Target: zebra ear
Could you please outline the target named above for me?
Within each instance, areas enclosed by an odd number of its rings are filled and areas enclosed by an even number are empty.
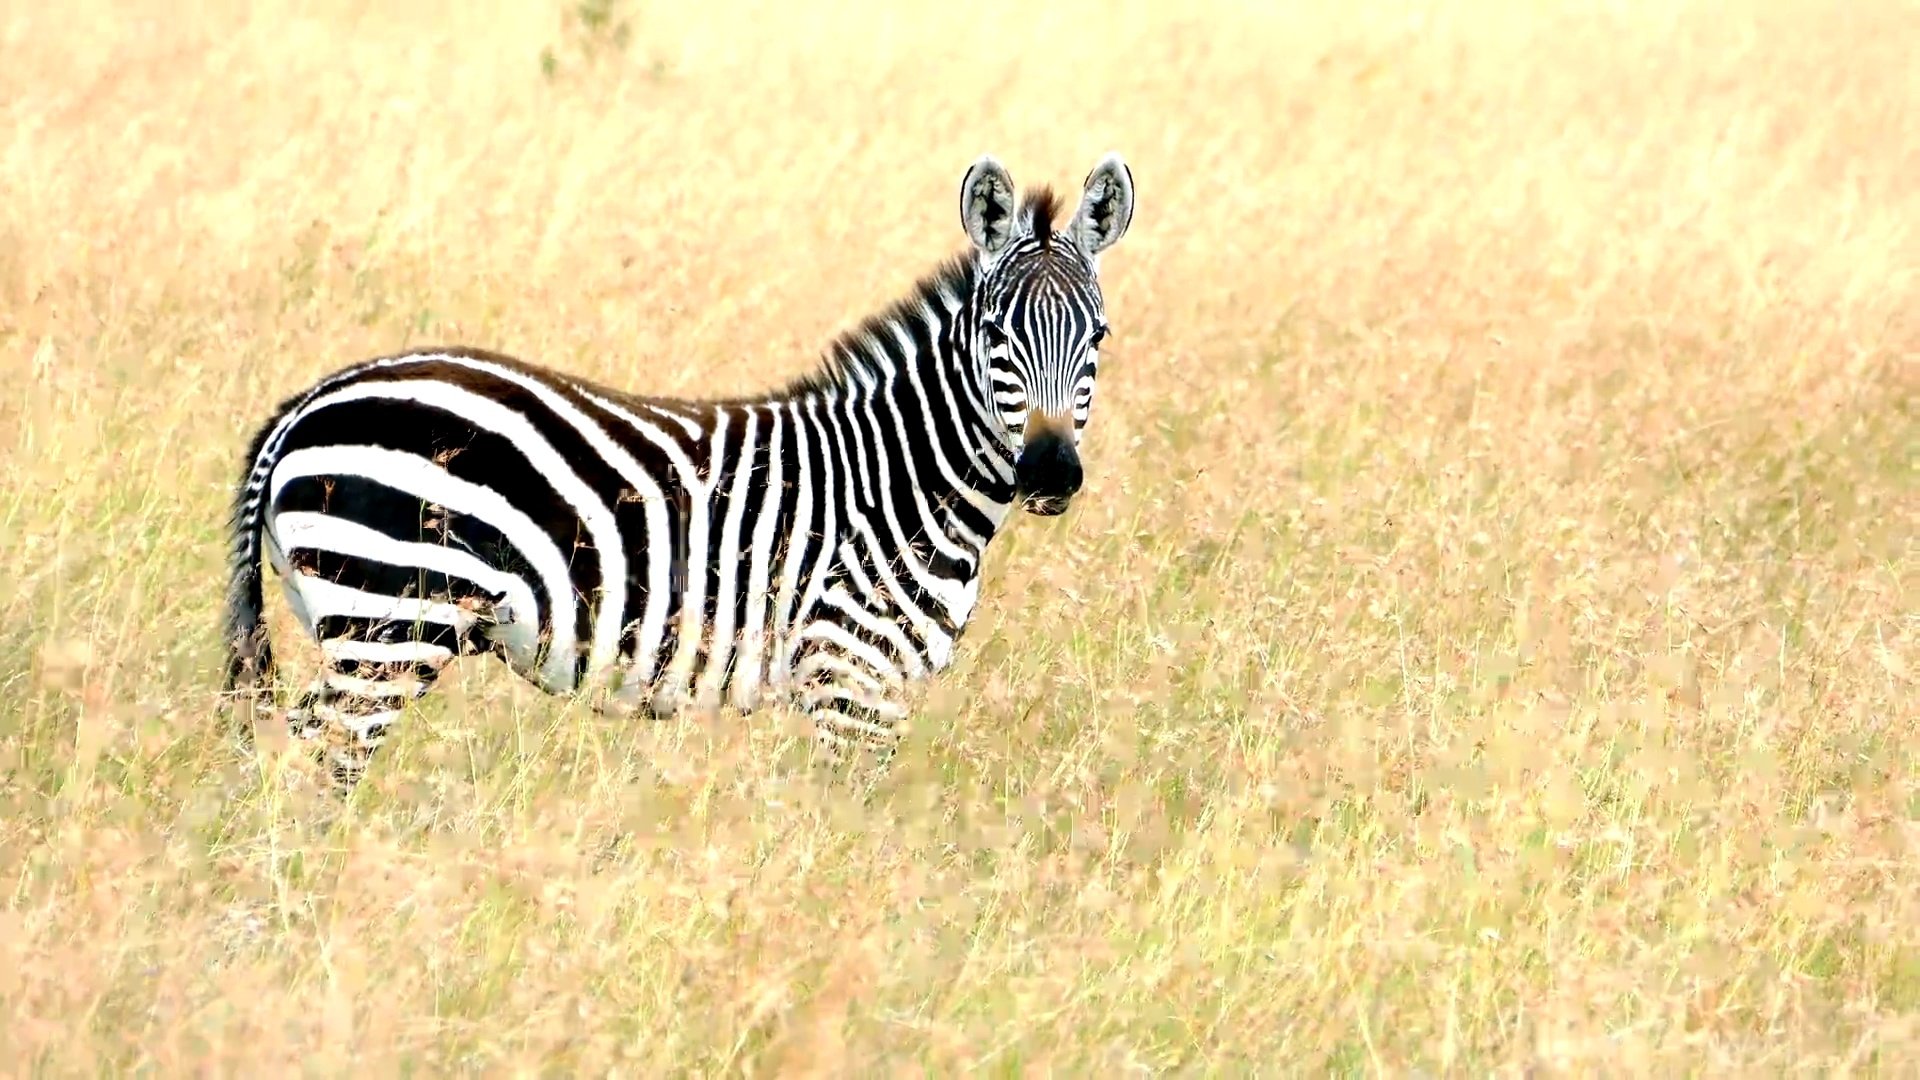
[[[1129,167],[1117,153],[1108,153],[1098,162],[1085,181],[1083,199],[1069,227],[1069,233],[1089,256],[1096,256],[1119,240],[1129,228],[1134,208],[1134,189]]]
[[[967,170],[961,186],[960,203],[962,222],[967,234],[975,246],[988,255],[996,255],[1003,249],[1012,234],[1015,204],[1015,187],[1005,168],[992,155],[984,155]]]

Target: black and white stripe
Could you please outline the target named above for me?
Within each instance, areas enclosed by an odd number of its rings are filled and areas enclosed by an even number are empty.
[[[798,701],[830,750],[852,739],[889,746],[906,711],[907,685],[946,666],[978,599],[982,555],[1016,501],[1037,513],[1059,513],[1081,482],[1076,441],[1090,405],[1097,346],[1105,331],[1096,257],[1124,233],[1132,212],[1131,175],[1111,154],[1091,174],[1069,228],[1055,232],[1052,193],[1033,194],[1016,212],[1010,178],[985,157],[963,179],[962,218],[974,247],[831,347],[822,370],[762,399],[687,401],[640,398],[502,355],[471,349],[426,350],[377,359],[340,371],[286,402],[256,435],[235,505],[228,687],[257,687],[273,663],[262,619],[262,550],[281,578],[297,618],[321,643],[324,670],[287,713],[298,734],[328,738],[337,775],[350,783],[399,714],[459,654],[492,651],[549,693],[591,692],[602,708],[670,713],[686,705],[752,707],[770,693]]]

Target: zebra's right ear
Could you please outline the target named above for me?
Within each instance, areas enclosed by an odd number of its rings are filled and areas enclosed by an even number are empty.
[[[962,222],[967,234],[975,246],[989,256],[997,255],[1005,246],[1013,232],[1015,204],[1015,187],[1005,168],[992,155],[984,155],[968,169],[961,186],[960,202]]]

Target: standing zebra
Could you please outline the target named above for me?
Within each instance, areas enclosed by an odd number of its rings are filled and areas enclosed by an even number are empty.
[[[286,713],[296,735],[325,739],[336,779],[354,784],[406,701],[421,696],[452,657],[491,650],[548,693],[590,692],[600,709],[669,715],[683,705],[752,707],[768,692],[801,705],[830,755],[852,742],[889,750],[906,715],[907,684],[945,667],[977,600],[984,550],[1016,502],[1035,515],[1061,514],[1083,481],[1076,445],[1089,416],[1100,344],[1107,334],[1097,257],[1126,233],[1134,207],[1130,170],[1109,154],[1088,175],[1076,215],[1057,231],[1058,198],[1043,188],[1016,204],[1012,178],[990,155],[964,174],[959,209],[972,248],[917,284],[911,294],[833,343],[820,370],[762,398],[699,401],[636,397],[501,355],[466,348],[407,352],[345,368],[285,402],[254,437],[233,509],[227,687],[256,693],[273,666],[262,613],[262,543],[298,619],[321,644],[324,670]]]

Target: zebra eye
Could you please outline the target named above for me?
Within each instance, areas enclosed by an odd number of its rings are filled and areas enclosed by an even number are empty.
[[[1109,332],[1109,328],[1104,325],[1097,328],[1092,336],[1090,348],[1098,349],[1108,336]]]
[[[1002,349],[1008,344],[1008,337],[998,325],[991,322],[983,322],[980,327],[990,349]]]

